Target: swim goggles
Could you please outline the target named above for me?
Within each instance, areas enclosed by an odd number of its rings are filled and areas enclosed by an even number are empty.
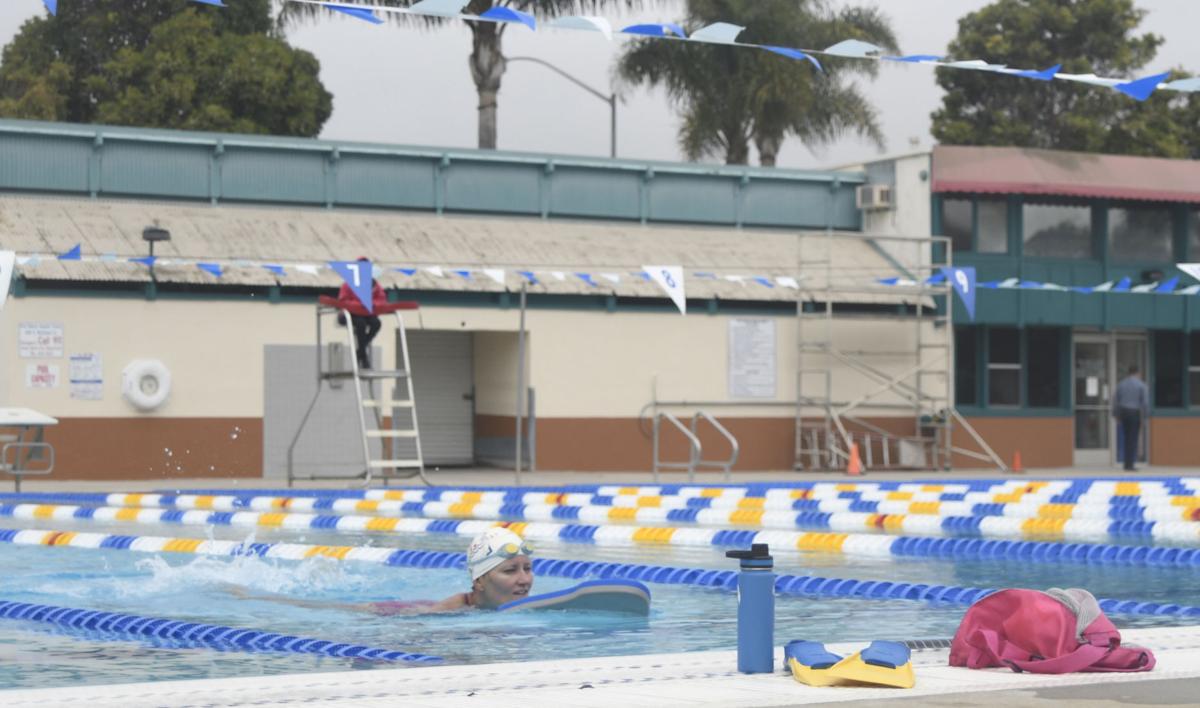
[[[520,555],[531,556],[534,551],[533,546],[527,542],[523,542],[519,544],[513,542],[509,542],[491,550],[485,555],[471,562],[470,565],[477,565],[487,560],[494,558],[501,558],[506,560]]]

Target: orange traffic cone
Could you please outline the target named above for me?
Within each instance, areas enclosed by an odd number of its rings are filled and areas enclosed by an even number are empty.
[[[850,455],[847,465],[846,474],[850,476],[862,476],[863,470],[857,443],[851,443]]]
[[[1011,468],[1011,473],[1023,473],[1024,471],[1020,451],[1018,450],[1014,451],[1013,462]]]

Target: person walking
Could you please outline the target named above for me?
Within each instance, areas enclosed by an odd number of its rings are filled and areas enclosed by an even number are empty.
[[[1138,365],[1130,365],[1126,377],[1119,382],[1113,400],[1113,415],[1119,422],[1123,444],[1124,470],[1129,471],[1135,470],[1135,462],[1138,458],[1139,440],[1143,417],[1148,416],[1148,405],[1149,397],[1147,385],[1140,379]]]

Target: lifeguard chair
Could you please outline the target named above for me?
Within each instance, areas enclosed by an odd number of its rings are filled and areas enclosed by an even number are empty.
[[[365,488],[377,477],[386,485],[389,480],[419,477],[427,486],[432,483],[425,477],[406,330],[402,312],[418,310],[419,304],[413,300],[374,305],[374,314],[384,322],[394,318],[396,329],[396,369],[361,369],[354,354],[357,348],[353,326],[345,326],[349,356],[342,356],[341,344],[331,340],[327,352],[323,330],[324,323],[345,311],[341,302],[334,297],[320,296],[316,311],[317,363],[317,389],[287,450],[287,475],[289,488],[297,480],[361,479]],[[294,467],[294,452],[312,413],[323,393],[340,383],[349,381],[354,387],[363,454],[363,470],[358,476],[297,475]],[[373,447],[381,454],[375,457]],[[341,365],[348,359],[349,367]]]

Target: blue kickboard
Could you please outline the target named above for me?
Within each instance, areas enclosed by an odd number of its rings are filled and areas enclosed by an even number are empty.
[[[651,594],[649,589],[640,582],[625,580],[594,580],[584,582],[566,589],[534,596],[504,604],[497,608],[498,611],[529,610],[565,610],[607,612],[645,616],[649,614]]]

